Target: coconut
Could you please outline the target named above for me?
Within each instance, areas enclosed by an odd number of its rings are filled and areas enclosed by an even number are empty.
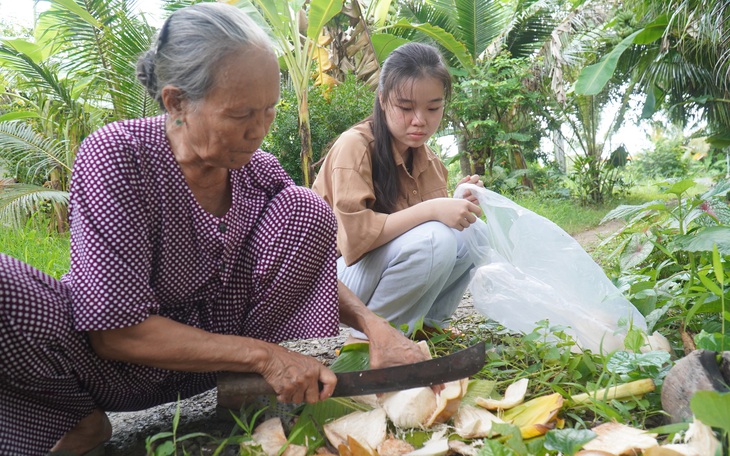
[[[305,456],[307,452],[307,448],[303,446],[288,444],[280,418],[276,417],[265,421],[256,427],[251,436],[254,441],[259,444],[267,456],[278,456],[282,447],[287,446],[281,456]]]
[[[461,437],[466,439],[483,438],[490,436],[493,423],[504,423],[504,421],[490,412],[482,408],[465,405],[458,409],[453,422],[456,433]]]
[[[376,448],[386,439],[387,427],[386,413],[383,409],[377,408],[367,412],[358,411],[344,416],[326,424],[323,427],[326,436],[333,447],[338,448],[342,445],[348,446],[348,435],[361,444],[366,445],[371,448]]]
[[[434,413],[437,407],[437,400],[436,395],[431,387],[420,387],[384,394],[380,399],[380,405],[395,426],[401,428],[422,428]]]
[[[459,408],[462,399],[466,393],[468,386],[468,378],[450,382],[445,384],[443,389],[436,395],[436,409],[426,423],[426,427],[431,427],[433,424],[446,422],[456,413]]]

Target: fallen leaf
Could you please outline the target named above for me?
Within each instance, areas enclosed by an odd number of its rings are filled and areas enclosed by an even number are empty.
[[[507,422],[519,427],[523,438],[527,439],[542,435],[556,427],[557,421],[557,415],[563,404],[563,398],[558,392],[550,395],[538,397],[517,406],[507,411],[503,414],[502,419]]]

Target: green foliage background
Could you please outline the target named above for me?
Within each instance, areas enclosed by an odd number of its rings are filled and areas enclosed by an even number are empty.
[[[357,82],[353,76],[349,76],[344,83],[332,87],[312,86],[308,95],[314,163],[322,158],[336,137],[354,124],[371,115],[374,99],[374,93],[361,83]],[[276,118],[269,133],[260,148],[277,156],[282,165],[297,184],[302,185],[303,179],[300,163],[301,146],[298,131],[298,109],[296,96],[293,89],[283,87],[281,95],[281,100],[277,108]]]

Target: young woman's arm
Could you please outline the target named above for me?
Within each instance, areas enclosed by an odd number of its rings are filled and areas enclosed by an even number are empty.
[[[450,227],[460,231],[474,223],[482,213],[481,207],[465,199],[437,198],[422,202],[406,209],[387,215],[382,231],[371,246],[371,250],[385,244],[416,226],[429,221],[438,221]]]

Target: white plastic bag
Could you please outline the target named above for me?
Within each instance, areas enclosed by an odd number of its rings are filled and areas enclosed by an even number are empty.
[[[623,349],[623,340],[629,325],[646,331],[645,319],[611,282],[603,271],[572,237],[551,221],[524,208],[505,197],[486,189],[468,183],[457,187],[454,197],[461,197],[467,188],[478,197],[480,205],[486,216],[487,224],[479,221],[464,231],[475,265],[469,286],[476,310],[511,330],[528,333],[535,329],[537,321],[548,320],[551,326],[558,325],[567,327],[565,331],[573,337],[579,346],[597,353]]]

